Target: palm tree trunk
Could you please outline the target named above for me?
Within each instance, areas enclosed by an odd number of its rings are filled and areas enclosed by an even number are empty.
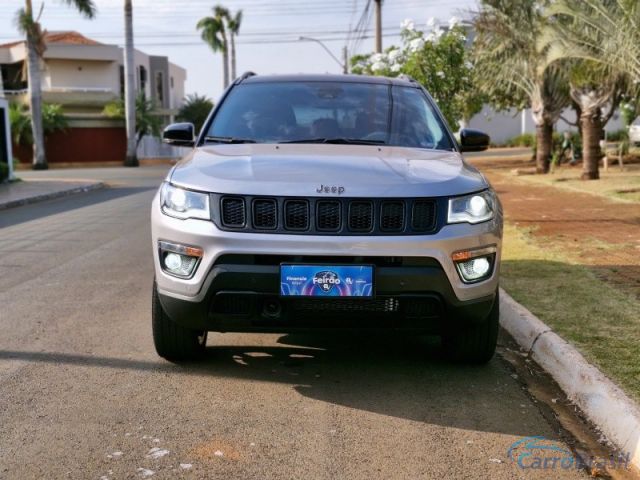
[[[31,121],[33,137],[33,164],[32,166],[34,170],[43,170],[48,168],[45,150],[44,139],[44,133],[42,115],[42,91],[41,82],[40,59],[36,46],[36,39],[33,31],[28,31],[26,36],[27,58],[28,85],[30,105]],[[31,0],[26,0],[26,14],[31,18],[33,26],[33,13]]]
[[[235,39],[235,35],[232,31],[230,35],[231,53],[231,79],[232,81],[236,79],[237,78],[236,65],[236,58]]]
[[[223,57],[223,81],[224,89],[227,89],[229,85],[229,53],[228,44],[225,38],[224,46],[222,51]]]
[[[599,162],[602,155],[600,145],[600,141],[603,129],[600,113],[600,109],[594,110],[583,111],[580,120],[582,133],[583,159],[583,171],[581,177],[584,180],[593,180],[599,178]]]
[[[548,173],[550,168],[550,158],[552,150],[553,138],[553,125],[546,120],[542,120],[541,124],[536,125],[536,173]]]
[[[134,59],[133,17],[132,6],[132,0],[125,0],[124,4],[125,20],[125,40],[124,59],[125,81],[125,114],[127,145],[127,151],[124,166],[137,167],[139,164],[137,157],[136,124],[136,81]]]

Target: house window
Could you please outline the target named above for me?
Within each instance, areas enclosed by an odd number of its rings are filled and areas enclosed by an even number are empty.
[[[155,84],[156,90],[156,98],[157,102],[161,105],[164,105],[164,91],[163,72],[156,72]]]
[[[139,82],[139,88],[142,94],[145,95],[146,90],[147,78],[147,71],[145,67],[141,65],[138,70]]]
[[[172,75],[170,78],[170,85],[173,90],[174,87],[174,78]]]
[[[125,91],[125,79],[124,66],[121,65],[119,69],[120,89],[120,94],[124,99]]]

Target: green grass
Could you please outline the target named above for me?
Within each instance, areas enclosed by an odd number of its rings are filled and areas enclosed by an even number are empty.
[[[599,280],[590,268],[573,263],[560,253],[544,250],[526,230],[507,225],[505,230],[501,282],[506,291],[548,325],[563,338],[571,343],[591,362],[597,366],[633,398],[640,402],[640,301]]]
[[[609,167],[608,171],[600,170],[601,179],[593,181],[586,181],[580,180],[581,168],[563,168],[557,169],[552,173],[545,175],[534,175],[517,177],[518,181],[554,186],[561,189],[582,192],[605,197],[616,200],[635,202],[640,202],[640,164],[625,165],[625,170],[621,171],[617,165]]]

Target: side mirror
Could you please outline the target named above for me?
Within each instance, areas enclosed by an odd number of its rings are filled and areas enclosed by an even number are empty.
[[[490,137],[486,134],[480,131],[471,129],[462,129],[460,132],[460,144],[462,152],[477,152],[486,150],[490,144]]]
[[[165,128],[162,134],[162,138],[164,143],[175,146],[188,147],[193,147],[195,143],[195,126],[191,123],[176,123],[170,125]]]

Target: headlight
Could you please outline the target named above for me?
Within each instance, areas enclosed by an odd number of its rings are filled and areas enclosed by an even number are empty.
[[[462,197],[450,198],[448,209],[448,223],[461,223],[465,222],[473,224],[487,221],[493,218],[494,214],[496,201],[494,193],[490,190],[475,194]]]
[[[192,218],[210,220],[209,197],[207,194],[187,190],[176,187],[168,183],[164,183],[162,187],[160,201],[162,211],[167,215],[182,219]]]

